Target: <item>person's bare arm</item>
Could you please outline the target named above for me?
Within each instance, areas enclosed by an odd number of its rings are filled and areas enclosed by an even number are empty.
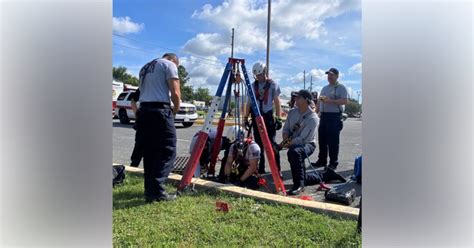
[[[279,96],[276,96],[274,99],[275,108],[276,112],[276,117],[281,118],[281,107],[280,100]]]
[[[234,160],[232,155],[229,152],[229,154],[226,161],[224,169],[224,174],[225,176],[229,176],[231,172],[231,167]]]
[[[244,122],[246,119],[247,121],[250,114],[251,103],[249,100],[246,105],[245,111],[244,114]]]
[[[171,78],[169,80],[168,78],[168,83],[171,94],[171,101],[172,101],[174,106],[173,113],[175,114],[179,111],[181,95],[180,90],[180,86],[179,79]]]
[[[133,98],[131,101],[131,105],[132,111],[133,111],[135,116],[136,116],[137,109],[137,105],[135,100]]]
[[[243,181],[244,181],[253,174],[257,171],[258,159],[251,159],[249,162],[249,166],[242,176],[241,176],[240,180]]]

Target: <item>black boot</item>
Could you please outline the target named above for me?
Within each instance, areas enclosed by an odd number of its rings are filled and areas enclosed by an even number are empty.
[[[337,173],[332,169],[331,168],[327,168],[323,173],[323,180],[325,183],[329,183],[332,181],[339,181],[343,183],[344,183],[347,181],[344,177]]]
[[[176,199],[176,195],[172,194],[171,195],[165,192],[164,192],[159,195],[155,196],[146,196],[146,202],[149,203],[163,201],[172,201]]]
[[[338,163],[339,162],[330,162],[329,166],[328,164],[328,168],[329,168],[335,171],[337,169]]]
[[[287,191],[287,194],[290,195],[297,195],[303,192],[305,188],[304,186],[293,186],[293,188],[292,189]]]
[[[326,167],[327,165],[327,161],[318,160],[317,162],[313,163],[311,163],[313,167],[317,168],[320,167]]]

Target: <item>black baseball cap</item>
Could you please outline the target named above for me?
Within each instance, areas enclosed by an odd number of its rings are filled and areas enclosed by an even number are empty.
[[[298,96],[298,92],[296,91],[292,91],[291,93],[291,97],[297,97]]]
[[[311,93],[307,90],[300,90],[298,93],[298,97],[301,97],[308,101],[308,102],[312,101],[313,98]]]
[[[331,73],[337,75],[339,75],[339,71],[335,68],[330,68],[329,70],[324,73],[326,74]]]

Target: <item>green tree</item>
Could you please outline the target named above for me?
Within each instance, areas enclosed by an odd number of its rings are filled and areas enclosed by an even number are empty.
[[[181,97],[182,101],[185,101],[190,102],[193,100],[194,100],[193,90],[192,86],[188,86],[186,85],[188,82],[190,78],[188,72],[187,74],[186,69],[184,66],[180,65],[179,67],[178,65],[178,72],[180,83]]]
[[[193,88],[190,86],[182,86],[181,89],[181,97],[182,101],[191,102],[193,99],[194,101],[193,94]]]
[[[127,68],[124,66],[121,66],[117,67],[113,67],[113,79],[117,81],[123,82],[123,83],[132,85],[137,86],[138,86],[139,82],[139,79],[136,77],[128,73],[127,72]]]
[[[203,88],[199,87],[194,94],[194,99],[199,101],[203,101],[207,103],[209,105],[212,100],[212,96],[210,95],[209,90],[208,88]]]
[[[183,86],[184,87],[189,80],[190,79],[189,75],[186,71],[185,67],[181,65],[178,68],[178,72],[180,83],[181,90]]]
[[[354,116],[359,113],[361,112],[362,108],[361,104],[356,101],[358,100],[350,99],[349,98],[349,102],[345,107],[345,113],[349,115],[350,116]]]

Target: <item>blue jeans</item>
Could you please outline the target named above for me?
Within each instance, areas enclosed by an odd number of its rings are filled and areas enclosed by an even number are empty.
[[[310,144],[298,145],[291,145],[288,150],[287,154],[290,165],[292,175],[293,183],[293,187],[296,188],[304,185],[304,175],[305,171],[304,160],[308,157],[314,152],[315,148],[315,143],[308,143]]]
[[[144,181],[145,195],[151,197],[159,196],[165,193],[164,183],[172,169],[176,158],[176,144],[177,140],[173,114],[171,108],[141,108],[140,116],[137,120],[137,142],[143,151],[144,175]]]

